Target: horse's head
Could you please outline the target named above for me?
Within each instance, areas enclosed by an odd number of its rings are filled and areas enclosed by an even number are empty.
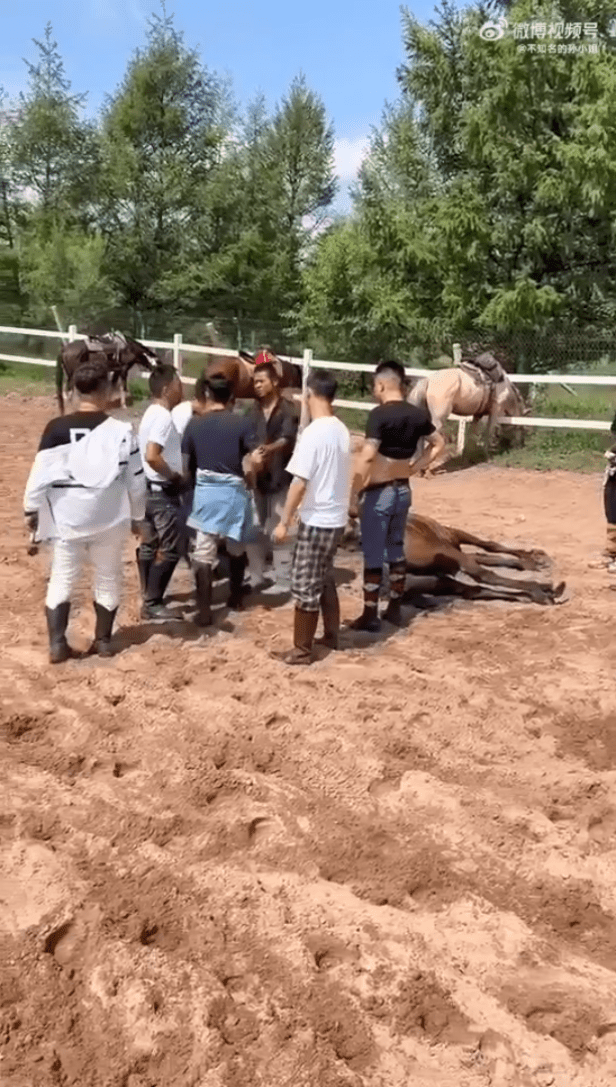
[[[129,340],[127,342],[128,361],[130,359],[130,366],[137,365],[142,369],[151,373],[157,366],[161,365],[161,360],[154,351],[137,341]]]
[[[507,380],[507,386],[505,395],[499,398],[499,410],[502,415],[509,417],[528,415],[531,409],[526,403],[522,395],[516,385]]]

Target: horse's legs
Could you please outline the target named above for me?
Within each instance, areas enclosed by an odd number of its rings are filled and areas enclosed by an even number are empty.
[[[547,556],[542,550],[531,550],[508,547],[491,540],[486,540],[459,529],[448,527],[448,532],[452,540],[457,546],[468,545],[480,548],[485,551],[495,554],[513,556],[521,565],[516,564],[514,568],[525,569],[536,569],[547,562]],[[474,556],[478,561],[487,565],[499,565],[498,560],[493,563],[484,556]],[[513,563],[500,562],[501,565],[513,565]]]
[[[515,589],[477,584],[469,585],[448,576],[440,576],[436,577],[423,579],[424,584],[412,586],[407,589],[403,598],[404,603],[412,604],[414,598],[418,596],[453,596],[469,600],[497,600],[501,599],[515,601],[526,595],[524,583],[520,582]]]
[[[463,554],[460,569],[479,583],[511,589],[529,596],[535,603],[546,603],[555,596],[555,590],[551,582],[522,581],[498,574],[481,566],[472,555]]]
[[[504,567],[521,570],[526,569],[521,559],[513,554],[507,553],[502,553],[499,555],[490,554],[486,555],[475,555],[476,561],[482,566],[491,566]]]

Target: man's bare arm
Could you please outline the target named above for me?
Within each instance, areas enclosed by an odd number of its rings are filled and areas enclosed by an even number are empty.
[[[164,478],[172,482],[178,482],[182,480],[181,473],[176,472],[171,469],[163,458],[162,453],[163,447],[156,443],[152,442],[148,442],[146,446],[145,457],[147,463],[150,468]]]

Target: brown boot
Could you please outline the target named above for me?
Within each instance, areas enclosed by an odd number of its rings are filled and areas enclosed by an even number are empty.
[[[339,642],[340,614],[339,601],[335,582],[329,580],[325,585],[320,601],[321,610],[323,618],[323,637],[315,639],[314,644],[323,646],[337,651]]]
[[[294,615],[294,649],[279,652],[273,651],[272,656],[289,665],[310,665],[313,661],[313,644],[319,617],[319,611],[305,611],[296,607]]]

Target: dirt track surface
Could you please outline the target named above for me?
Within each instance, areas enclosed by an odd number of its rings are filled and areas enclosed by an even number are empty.
[[[255,607],[214,636],[199,638],[188,623],[176,638],[137,627],[136,577],[127,553],[127,597],[119,617],[125,651],[108,663],[91,658],[49,668],[44,623],[45,555],[28,559],[21,517],[22,489],[50,404],[14,396],[1,402],[0,488],[5,527],[0,545],[2,713],[0,719],[0,1082],[3,1087],[358,1087],[607,1087],[616,1081],[616,696],[614,690],[614,596],[604,573],[585,570],[603,541],[599,478],[480,469],[416,484],[417,509],[471,531],[545,548],[571,589],[571,603],[553,608],[506,604],[466,605],[416,618],[409,629],[372,647],[356,647],[297,673],[271,660],[267,648],[290,641],[290,609]],[[73,643],[85,649],[92,627],[91,604],[84,590],[70,626]],[[343,613],[357,614],[357,587],[343,590]]]

